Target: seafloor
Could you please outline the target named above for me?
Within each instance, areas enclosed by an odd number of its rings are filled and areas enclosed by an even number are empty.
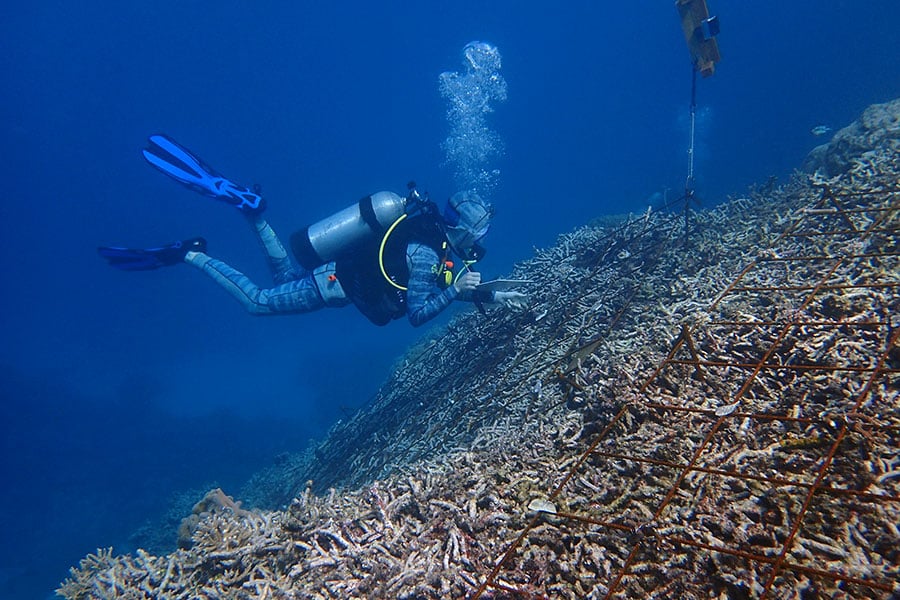
[[[257,475],[240,496],[251,505],[285,505],[281,511],[246,510],[219,490],[211,492],[181,525],[178,550],[166,555],[115,555],[110,548],[84,558],[58,591],[64,598],[887,598],[900,594],[900,185],[900,101],[873,107],[811,155],[808,164],[785,185],[766,184],[708,211],[659,210],[596,223],[560,237],[557,244],[516,267],[511,277],[530,279],[528,311],[466,312],[408,352],[368,409],[334,427],[323,444]]]

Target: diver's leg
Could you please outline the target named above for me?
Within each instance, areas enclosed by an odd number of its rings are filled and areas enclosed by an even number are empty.
[[[334,270],[333,263],[315,270],[298,279],[267,289],[259,288],[243,274],[228,265],[201,252],[188,252],[184,261],[204,272],[242,304],[249,313],[256,315],[269,315],[311,312],[327,306],[344,306],[349,303],[338,282],[331,278]]]
[[[248,215],[248,220],[256,232],[261,245],[266,255],[275,283],[281,284],[303,278],[307,273],[303,270],[295,267],[283,245],[270,225],[261,215]]]

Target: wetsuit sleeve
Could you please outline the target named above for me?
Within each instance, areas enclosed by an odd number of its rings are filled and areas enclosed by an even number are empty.
[[[442,290],[438,287],[435,274],[432,268],[439,263],[439,258],[436,252],[430,247],[416,243],[410,243],[407,247],[407,260],[409,268],[409,275],[407,295],[407,312],[410,323],[414,326],[419,326],[433,318],[446,308],[458,295],[456,288],[452,285]]]

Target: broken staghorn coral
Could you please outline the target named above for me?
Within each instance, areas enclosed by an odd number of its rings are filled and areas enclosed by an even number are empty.
[[[694,597],[890,596],[900,564],[900,400],[900,349],[898,343],[900,156],[888,145],[858,158],[841,178],[799,177],[780,189],[758,192],[698,215],[686,249],[679,216],[650,212],[613,227],[581,228],[517,267],[514,276],[535,280],[530,312],[458,316],[453,327],[409,352],[371,406],[338,427],[313,454],[255,478],[257,499],[290,504],[282,511],[207,510],[191,533],[191,546],[164,557],[103,551],[85,558],[59,590],[65,598],[472,598]]]

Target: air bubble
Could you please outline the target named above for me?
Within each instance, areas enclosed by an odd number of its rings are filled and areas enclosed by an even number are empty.
[[[507,83],[499,72],[502,62],[498,48],[486,42],[472,41],[463,48],[463,60],[464,72],[444,72],[439,77],[439,87],[441,95],[448,103],[447,116],[450,132],[442,144],[447,163],[454,169],[454,176],[458,189],[475,191],[483,197],[489,197],[499,177],[499,170],[488,165],[489,161],[503,154],[503,142],[499,136],[487,126],[486,114],[493,112],[493,104],[507,100]]]

